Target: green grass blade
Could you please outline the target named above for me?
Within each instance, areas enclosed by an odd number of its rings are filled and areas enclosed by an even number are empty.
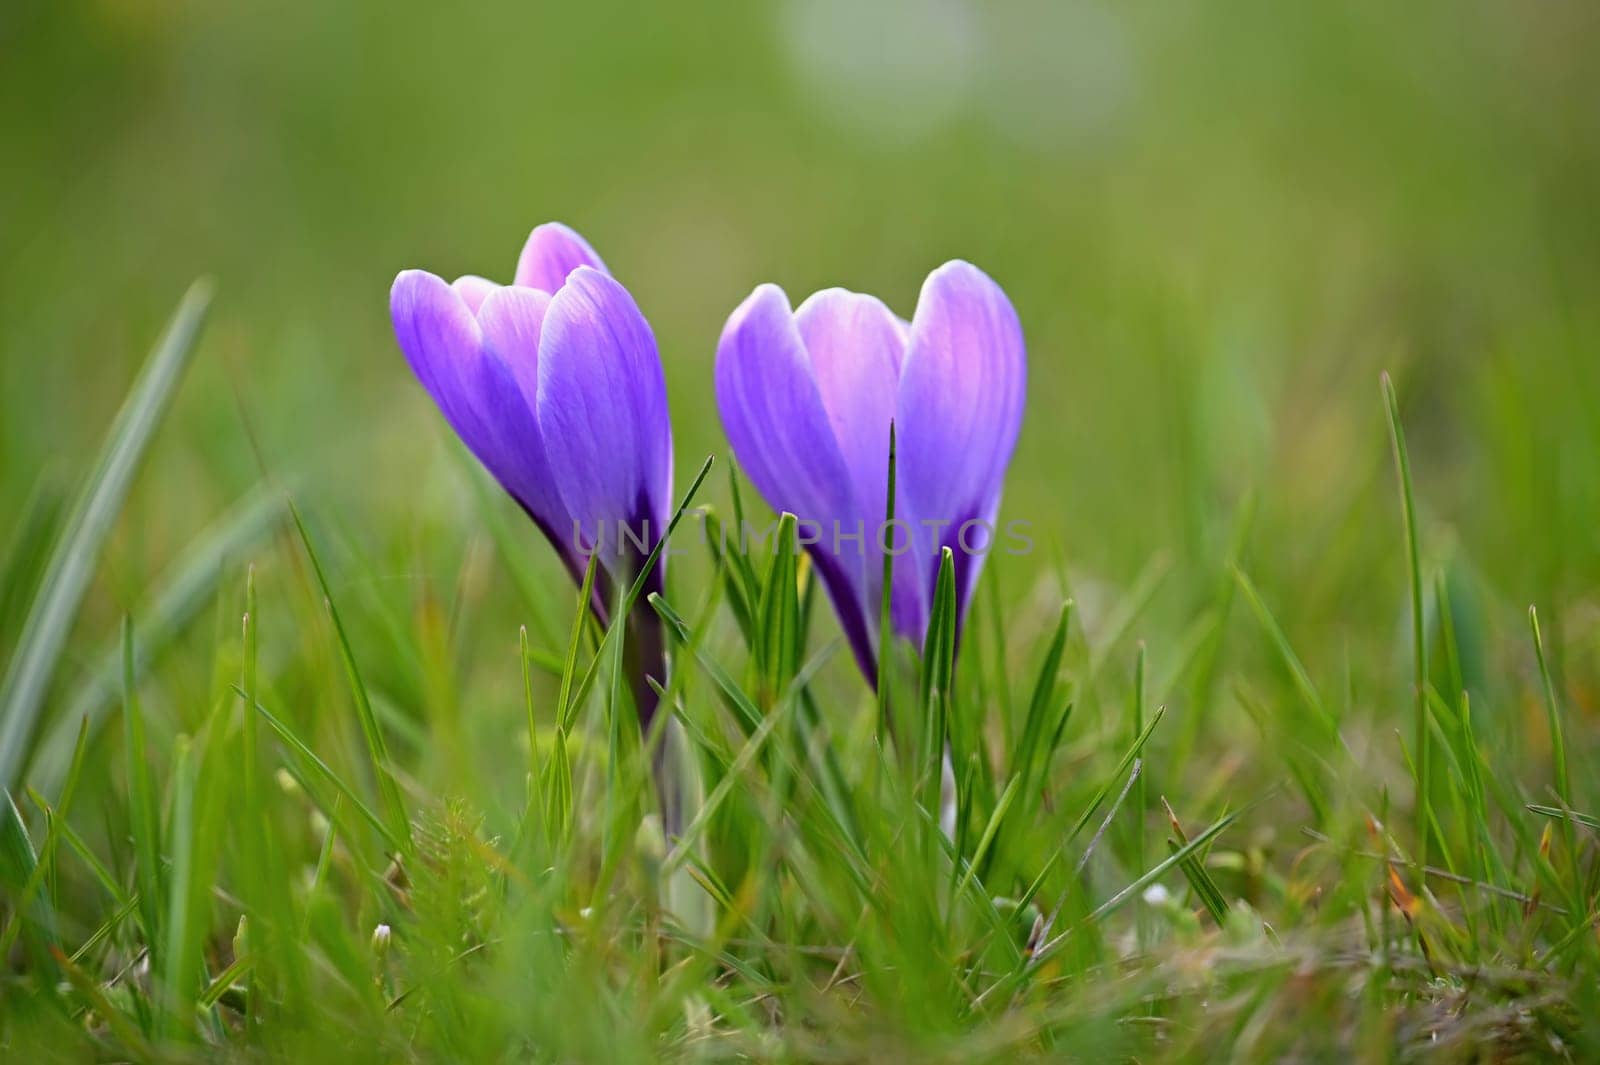
[[[195,874],[195,797],[197,773],[193,748],[187,737],[179,737],[174,750],[172,811],[168,834],[171,856],[167,912],[164,917],[163,949],[158,956],[160,964],[152,969],[159,975],[161,996],[158,1002],[159,1029],[169,1034],[189,1027],[190,1014],[187,1009],[191,994],[191,956],[195,944],[191,935],[191,881]]]
[[[560,675],[560,687],[557,702],[557,724],[563,730],[570,730],[576,718],[577,701],[572,698],[574,682],[578,675],[578,661],[582,646],[583,633],[591,623],[590,605],[593,601],[593,590],[601,563],[598,551],[590,554],[581,585],[570,635],[567,653]]]
[[[1550,737],[1554,781],[1557,794],[1565,805],[1569,806],[1573,803],[1568,771],[1568,762],[1565,735],[1560,708],[1547,660],[1536,608],[1530,605],[1528,612],[1529,623],[1539,669]]]
[[[213,595],[228,566],[277,526],[285,512],[285,499],[276,491],[260,491],[235,504],[229,513],[192,541],[154,584],[157,591],[136,614],[141,620],[134,664],[134,679],[140,679],[155,659],[182,636]],[[71,752],[75,734],[81,722],[88,720],[92,734],[97,732],[108,712],[119,703],[122,691],[122,651],[120,638],[114,639],[96,655],[98,664],[48,731],[29,764],[29,778],[46,795],[55,790]]]
[[[52,808],[35,789],[29,788],[29,797],[47,818],[47,833],[39,861],[21,891],[12,893],[12,924],[0,938],[0,958],[8,957],[16,936],[27,923],[53,931],[59,844],[81,775],[87,747],[88,732],[87,721],[82,721],[66,781],[58,802]],[[34,912],[35,902],[34,895],[48,878],[53,888],[43,902],[47,905],[44,914]],[[35,950],[35,956],[42,961],[52,956],[46,951]],[[45,946],[59,945],[51,939]]]
[[[1245,811],[1241,809],[1224,816],[1091,912],[1079,925],[1089,925],[1098,923],[1177,865],[1199,852],[1235,822]],[[1035,957],[1036,963],[1049,956],[1070,933],[1070,929],[1039,949]]]
[[[1574,823],[1592,829],[1600,830],[1600,818],[1575,811],[1566,810],[1545,804],[1526,803],[1525,808],[1529,811],[1548,818]]]
[[[606,648],[615,633],[620,640],[620,633],[626,628],[626,619],[637,603],[644,587],[682,517],[712,468],[714,459],[708,456],[693,479],[669,522],[665,531],[641,565],[636,579],[622,598],[620,606],[603,635],[595,654],[571,698],[572,708],[581,705],[596,681]]]
[[[879,610],[877,659],[875,677],[877,708],[877,723],[880,745],[886,746],[892,733],[888,718],[891,711],[889,694],[892,682],[888,674],[893,665],[892,596],[895,555],[888,541],[893,533],[897,502],[897,441],[895,423],[890,419],[884,526],[879,530],[884,542],[879,545],[883,553]]]
[[[1063,602],[1056,625],[1035,681],[1021,735],[1010,759],[1010,767],[1013,774],[1021,774],[1023,791],[1031,786],[1036,773],[1040,771],[1041,748],[1049,726],[1047,720],[1056,705],[1055,696],[1058,685],[1058,676],[1069,630],[1074,604],[1070,599]]]
[[[389,827],[386,838],[408,855],[412,849],[411,826],[398,785],[393,775],[388,749],[376,717],[339,612],[335,604],[327,578],[307,529],[297,508],[289,502],[290,513],[312,566],[318,586],[326,604],[334,628],[341,660],[351,687],[364,740],[366,744]]]
[[[946,546],[942,551],[923,654],[921,691],[922,701],[920,758],[916,761],[918,789],[924,809],[934,813],[939,809],[942,768],[950,722],[957,616],[955,601],[953,552]]]
[[[1252,582],[1242,569],[1234,567],[1233,572],[1236,582],[1255,616],[1274,647],[1308,709],[1312,711],[1327,738],[1334,741],[1338,739],[1338,724],[1329,712],[1319,692],[1281,627]]]
[[[151,945],[153,955],[158,953],[153,946],[160,941],[164,877],[161,864],[162,844],[159,802],[151,774],[143,713],[139,703],[134,677],[135,650],[132,623],[126,618],[123,623],[124,741],[126,763],[128,822],[135,855],[135,885],[141,901],[141,915],[147,944]]]
[[[64,504],[62,494],[48,477],[42,475],[15,520],[0,569],[0,647],[9,642],[28,602],[35,590],[35,582],[43,568]]]
[[[1226,898],[1205,866],[1202,854],[1192,853],[1179,862],[1180,868],[1189,882],[1196,896],[1217,924],[1221,927],[1225,922],[1229,905]],[[1169,853],[1175,854],[1191,841],[1167,799],[1163,796],[1161,800],[1174,836],[1168,840]]]
[[[52,949],[58,948],[55,914],[47,899],[37,892],[44,871],[21,816],[9,793],[0,794],[0,878],[8,902],[15,910],[12,915],[13,929],[6,936],[7,945],[20,931],[34,966],[41,976],[49,977],[54,971]]]
[[[785,512],[780,517],[776,541],[760,603],[758,630],[757,658],[762,674],[761,700],[769,705],[786,686],[798,667],[801,615],[798,588],[797,531],[798,523],[795,515]]]
[[[149,443],[167,409],[193,353],[211,297],[211,285],[198,281],[186,294],[115,419],[95,467],[64,526],[32,604],[19,642],[0,685],[0,789],[13,790],[28,755],[50,682],[103,545],[120,510]]]
[[[514,528],[505,511],[505,494],[464,446],[457,444],[447,448],[460,467],[464,478],[470,486],[480,515],[523,603],[530,613],[541,640],[554,645],[560,629],[549,608],[550,597],[544,593],[540,576],[526,554],[526,524]]]
[[[401,843],[392,826],[361,801],[353,787],[347,783],[322,759],[284,722],[257,702],[253,708],[278,736],[285,743],[304,761],[316,770],[318,776],[327,781],[345,800],[350,802],[361,815],[384,839],[390,848],[397,851],[401,850]],[[331,820],[337,811],[325,810]],[[242,699],[243,691],[235,688]]]
[[[658,594],[651,594],[649,602],[663,620],[667,632],[675,642],[690,649],[694,659],[712,683],[748,739],[761,726],[764,716],[756,705],[717,661],[693,639],[689,624]],[[850,789],[831,750],[825,747],[811,761],[817,780],[807,773],[806,780],[814,786],[823,798],[823,806],[836,829],[860,857],[860,834],[858,820],[849,804]],[[810,672],[803,668],[797,678],[809,678]],[[826,657],[826,647],[813,658],[820,660]],[[801,718],[805,716],[804,702],[801,698]]]
[[[139,901],[136,896],[122,901],[112,913],[84,942],[68,959],[72,964],[76,964],[109,938],[121,924],[137,909]]]
[[[251,708],[258,702],[258,642],[259,614],[256,594],[255,569],[253,565],[247,568],[245,613],[242,620],[243,660],[241,671],[241,686],[245,699],[242,727],[243,780],[244,812],[253,825],[260,815],[259,778],[260,771],[258,727],[257,716]]]
[[[739,481],[739,471],[735,462],[729,459],[729,487],[735,526],[734,548],[730,552],[722,540],[718,540],[719,548],[723,549],[731,561],[730,574],[736,577],[742,599],[745,603],[753,605],[758,601],[760,587],[745,539],[746,521]]]
[[[981,864],[984,860],[1019,790],[1021,779],[1019,775],[1013,775],[999,796],[954,894],[957,898],[964,894]]]
[[[1090,820],[1103,802],[1138,757],[1166,713],[1166,706],[1159,706],[1121,759],[1113,772],[1108,776],[1079,817],[1066,837],[1063,846],[1070,844]]]
[[[1428,866],[1431,827],[1432,755],[1426,695],[1427,661],[1422,583],[1415,504],[1410,464],[1400,417],[1397,397],[1391,377],[1385,371],[1381,379],[1401,499],[1411,602],[1416,769],[1416,828],[1419,865]]]

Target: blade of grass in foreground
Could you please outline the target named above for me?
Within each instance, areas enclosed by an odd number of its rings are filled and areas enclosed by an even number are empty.
[[[617,614],[605,630],[595,654],[572,695],[570,705],[575,707],[581,705],[596,681],[604,653],[613,635],[623,629],[649,578],[685,511],[691,503],[714,463],[714,457],[708,456],[689,486],[662,535],[644,561],[634,581],[623,598]]]
[[[54,915],[47,898],[34,891],[29,899],[29,886],[37,887],[38,858],[19,813],[9,794],[0,794],[0,884],[9,900],[14,900],[23,911],[12,915],[12,921],[19,923],[36,971],[49,976],[52,972],[51,949],[58,949]]]
[[[1414,496],[1409,459],[1399,413],[1397,396],[1390,376],[1385,371],[1381,379],[1400,490],[1409,575],[1412,613],[1416,771],[1416,828],[1419,865],[1428,866],[1431,813],[1431,746],[1426,695],[1427,669],[1422,590]]]
[[[887,674],[892,665],[892,646],[893,634],[891,617],[894,557],[894,551],[884,548],[881,576],[876,674],[877,727],[880,745],[886,745],[891,733],[888,718],[890,711],[889,689],[891,682]],[[889,428],[889,446],[886,489],[886,508],[883,532],[894,529],[892,523],[896,512],[897,474],[897,450],[896,429],[892,418]]]
[[[135,855],[135,885],[139,897],[146,944],[158,944],[162,918],[161,829],[159,808],[149,766],[143,715],[134,684],[133,664],[135,657],[132,625],[125,617],[123,625],[124,697],[124,744],[127,767],[128,819]]]
[[[19,511],[10,516],[10,538],[0,565],[0,645],[8,643],[22,620],[22,613],[35,589],[34,582],[42,569],[64,507],[63,492],[48,475],[41,475],[26,502]]]
[[[25,761],[51,678],[95,566],[100,550],[125,499],[136,470],[190,360],[211,298],[211,284],[197,281],[185,295],[162,338],[142,370],[111,429],[92,473],[70,514],[39,587],[17,647],[0,687],[0,786],[12,791]]]
[[[252,494],[185,548],[156,586],[157,590],[146,606],[135,612],[140,621],[140,640],[135,650],[134,671],[136,680],[161,651],[173,643],[207,603],[227,565],[276,526],[284,511],[283,498],[274,491]],[[87,719],[92,735],[121,695],[122,655],[120,640],[115,640],[98,654],[99,665],[74,696],[65,713],[57,716],[29,763],[28,780],[44,794],[53,794],[70,758],[75,736],[81,724]]]
[[[58,897],[56,886],[60,837],[81,775],[88,735],[86,720],[80,726],[71,766],[59,802],[53,806],[43,800],[36,790],[29,788],[29,796],[46,817],[46,836],[37,863],[21,890],[11,894],[11,922],[0,935],[0,958],[8,957],[16,937],[28,922],[45,927],[47,933],[54,933],[54,899]],[[35,893],[43,889],[47,892],[43,899],[35,900]],[[53,938],[45,945],[60,946]],[[42,914],[36,909],[38,903],[43,903]]]
[[[924,809],[935,813],[939,810],[943,761],[950,720],[954,664],[956,620],[953,561],[953,552],[946,546],[942,551],[922,660],[920,752],[913,769],[916,790]]]
[[[1531,633],[1535,648],[1550,733],[1551,753],[1556,793],[1564,804],[1571,806],[1572,798],[1568,775],[1568,765],[1566,745],[1560,710],[1546,657],[1545,649],[1536,608],[1530,605],[1528,612]]]
[[[307,529],[298,511],[291,501],[289,510],[312,565],[319,589],[324,598],[334,627],[341,658],[351,687],[359,719],[387,817],[389,831],[384,835],[408,854],[412,848],[411,826],[391,766],[388,750],[354,657],[341,617],[335,605],[327,579]]]
[[[352,804],[360,815],[374,828],[390,847],[396,850],[401,849],[401,841],[392,827],[361,801],[356,792],[285,723],[257,702],[254,709],[283,742],[293,750],[344,798]],[[241,698],[245,697],[244,690],[235,685],[234,690]],[[325,811],[332,821],[335,811]]]

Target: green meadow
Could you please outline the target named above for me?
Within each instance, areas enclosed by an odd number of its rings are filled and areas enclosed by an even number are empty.
[[[1600,13],[1586,0],[1541,3],[930,0],[443,5],[20,0],[0,11],[0,786],[0,1058],[9,1061],[1600,1061]],[[775,520],[729,452],[711,386],[718,334],[755,284],[871,291],[908,318],[927,272],[958,256],[982,267],[1010,294],[1027,337],[1029,392],[1000,518],[1027,523],[1033,549],[989,558],[957,645],[953,614],[937,611],[926,647],[894,646],[880,692],[862,680],[810,562],[779,539],[732,553],[702,531]],[[634,709],[619,630],[595,623],[549,545],[453,437],[395,346],[388,286],[407,267],[508,281],[530,227],[554,218],[582,231],[637,300],[658,338],[674,425],[676,526],[664,593],[644,600],[667,634],[671,748],[695,790],[681,835],[664,839]]]

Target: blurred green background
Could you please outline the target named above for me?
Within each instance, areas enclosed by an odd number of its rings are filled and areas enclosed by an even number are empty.
[[[1242,499],[1259,503],[1244,561],[1317,675],[1349,694],[1371,673],[1404,698],[1405,557],[1377,375],[1394,373],[1414,454],[1426,565],[1458,580],[1483,629],[1515,639],[1507,660],[1526,671],[1525,606],[1537,601],[1559,641],[1567,698],[1594,714],[1600,617],[1600,8],[1589,0],[1311,3],[936,0],[443,5],[439,4],[13,0],[0,8],[0,510],[15,516],[42,482],[68,490],[87,464],[159,327],[192,277],[214,275],[221,295],[202,351],[119,526],[80,628],[99,639],[206,522],[268,475],[371,566],[342,568],[337,587],[456,603],[490,649],[462,651],[501,678],[519,611],[493,565],[462,564],[482,525],[443,424],[409,374],[389,332],[387,288],[402,267],[508,278],[529,227],[558,218],[587,235],[652,320],[667,368],[681,487],[705,455],[725,448],[710,393],[713,347],[725,316],[759,281],[776,280],[795,298],[835,283],[875,293],[908,316],[925,273],[952,256],[974,260],[1009,290],[1028,332],[1032,391],[1004,514],[1034,523],[1042,556],[1001,574],[1004,599],[1019,603],[1064,560],[1088,624],[1156,558],[1173,565],[1148,631],[1158,663],[1217,579]],[[548,551],[529,546],[535,565],[558,581]]]

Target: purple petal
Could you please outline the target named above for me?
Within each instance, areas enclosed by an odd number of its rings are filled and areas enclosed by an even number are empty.
[[[835,440],[810,361],[783,290],[768,283],[757,288],[731,315],[720,338],[714,378],[718,405],[735,457],[772,508],[826,523],[851,513],[849,472]]]
[[[513,286],[498,289],[487,298],[477,313],[485,349],[500,358],[510,369],[529,409],[536,409],[538,389],[538,350],[544,322],[552,297],[542,290]]]
[[[564,224],[552,222],[540,225],[532,231],[521,252],[513,282],[518,286],[534,288],[553,294],[563,286],[572,272],[581,266],[589,266],[603,273],[608,273],[604,264],[592,247],[576,232]]]
[[[953,261],[934,271],[924,284],[914,317],[899,392],[900,488],[917,519],[949,522],[938,534],[929,533],[920,542],[919,561],[931,588],[940,546],[949,545],[955,550],[963,606],[982,564],[982,554],[965,552],[958,543],[959,527],[967,521],[994,521],[1004,474],[1020,428],[1026,379],[1026,356],[1020,321],[1005,294],[986,274],[966,262]],[[969,530],[968,545],[976,544],[982,532],[976,526]]]
[[[830,288],[810,296],[795,313],[795,322],[807,350],[833,434],[849,474],[852,500],[846,527],[866,529],[863,609],[867,618],[876,618],[882,583],[882,553],[878,539],[885,516],[889,427],[896,414],[897,393],[909,328],[875,297]],[[926,614],[920,571],[908,555],[896,561],[894,609],[897,630],[919,638]],[[897,517],[909,522],[911,516],[905,505],[897,500]]]
[[[871,676],[873,660],[870,631],[866,623],[866,560],[849,544],[835,553],[831,537],[837,522],[844,533],[852,532],[859,512],[854,500],[849,470],[835,437],[811,361],[783,290],[771,284],[759,286],[730,316],[719,342],[715,378],[718,407],[735,456],[756,488],[773,508],[819,524],[827,541],[810,549],[863,670]]]
[[[831,430],[849,474],[857,514],[874,526],[882,521],[885,511],[889,426],[894,417],[904,344],[893,314],[876,298],[831,288],[811,296],[795,312],[794,321],[806,349]]]
[[[501,287],[494,282],[476,275],[462,275],[451,286],[462,299],[473,314],[477,314],[485,298],[492,292]]]
[[[484,364],[478,408],[485,424],[490,427],[500,465],[509,471],[500,478],[561,551],[569,549],[571,521],[553,476],[535,413],[537,381],[538,347],[550,296],[535,290],[504,286],[487,295],[478,313]]]
[[[571,516],[581,523],[590,543],[597,535],[605,544],[608,561],[617,561],[617,522],[626,522],[636,534],[655,541],[664,531],[669,514],[671,487],[671,436],[663,373],[651,328],[625,288],[605,274],[588,267],[578,267],[551,300],[543,322],[537,365],[537,409],[539,423],[557,486]]]
[[[471,393],[481,338],[478,324],[461,296],[439,277],[422,270],[406,270],[398,275],[391,289],[391,316],[398,343],[417,377],[456,432],[470,446],[482,434]]]
[[[514,365],[537,358],[532,350],[524,350],[528,340],[508,325],[524,298],[507,289],[496,289],[482,302],[483,322],[474,319],[457,289],[424,271],[406,271],[398,277],[391,293],[391,309],[398,342],[416,374],[463,443],[567,556],[562,534],[570,523],[552,480],[534,414],[515,378]],[[548,298],[530,293],[535,301]],[[531,343],[537,344],[536,326]]]

